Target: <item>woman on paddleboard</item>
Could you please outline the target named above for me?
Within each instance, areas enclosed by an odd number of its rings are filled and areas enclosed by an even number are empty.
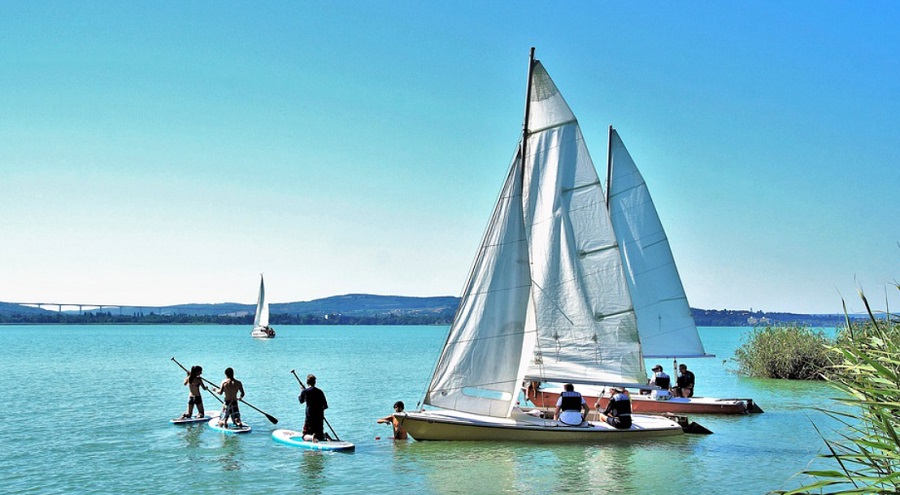
[[[242,399],[245,395],[244,389],[241,381],[234,379],[234,373],[232,367],[227,367],[224,372],[226,377],[216,391],[220,395],[224,394],[224,402],[218,425],[221,427],[226,427],[228,418],[230,417],[234,426],[238,428],[243,428],[243,423],[241,422],[238,401]]]
[[[181,416],[181,419],[189,419],[192,415],[194,406],[197,407],[198,414],[197,418],[203,418],[205,415],[204,407],[201,394],[200,389],[208,390],[201,377],[202,371],[202,367],[198,365],[194,365],[191,369],[184,381],[184,385],[189,387],[189,398],[187,412]]]

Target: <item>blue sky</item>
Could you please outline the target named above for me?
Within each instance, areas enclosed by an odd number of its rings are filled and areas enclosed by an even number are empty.
[[[261,271],[273,302],[306,300],[340,294],[459,295],[521,131],[528,50],[532,45],[579,119],[596,164],[604,167],[607,125],[614,124],[644,174],[665,226],[693,308],[837,313],[843,296],[852,311],[862,310],[856,290],[861,286],[877,307],[884,308],[886,286],[900,280],[900,56],[900,4],[893,2],[351,2],[35,2],[0,3],[0,301],[165,305],[193,302],[254,302]],[[900,308],[897,288],[887,289],[892,311]]]

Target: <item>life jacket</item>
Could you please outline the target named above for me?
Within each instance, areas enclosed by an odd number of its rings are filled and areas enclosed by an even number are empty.
[[[618,417],[627,416],[631,417],[631,404],[630,399],[626,394],[619,392],[612,396],[610,400],[611,402],[610,415]]]
[[[661,388],[666,389],[670,389],[670,377],[666,373],[662,372],[656,372],[654,376],[654,381],[655,385]]]
[[[561,393],[561,404],[560,408],[564,411],[571,410],[581,410],[582,406],[582,396],[580,393],[573,391],[565,391]]]

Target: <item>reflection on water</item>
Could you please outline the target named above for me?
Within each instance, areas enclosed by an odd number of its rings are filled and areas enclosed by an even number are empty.
[[[300,459],[298,473],[301,478],[301,485],[304,489],[304,493],[314,494],[318,494],[322,493],[324,488],[328,485],[327,478],[325,471],[327,460],[330,457],[331,453],[312,451],[304,451]]]
[[[242,468],[242,463],[240,459],[241,449],[241,440],[238,435],[221,434],[221,453],[216,459],[222,463],[223,471],[238,471]]]
[[[183,432],[179,435],[184,442],[184,446],[192,451],[200,446],[201,433],[207,430],[207,426],[203,423],[196,424],[181,426]]]

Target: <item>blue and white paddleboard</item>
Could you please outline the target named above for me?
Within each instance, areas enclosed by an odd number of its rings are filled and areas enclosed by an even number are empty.
[[[205,416],[201,417],[181,418],[183,417],[174,418],[170,420],[170,423],[179,425],[200,423],[204,422],[208,422],[214,418],[218,418],[220,412],[216,411],[205,413]]]
[[[343,441],[325,441],[315,442],[305,441],[301,432],[283,429],[278,429],[271,434],[274,441],[295,447],[313,450],[326,451],[351,451],[355,450],[355,445],[349,442]]]
[[[228,434],[236,434],[247,433],[251,431],[251,427],[247,423],[243,423],[243,427],[239,428],[234,427],[234,425],[230,424],[226,427],[222,427],[218,425],[219,420],[218,418],[214,418],[208,422],[208,426],[214,430],[222,432]]]

